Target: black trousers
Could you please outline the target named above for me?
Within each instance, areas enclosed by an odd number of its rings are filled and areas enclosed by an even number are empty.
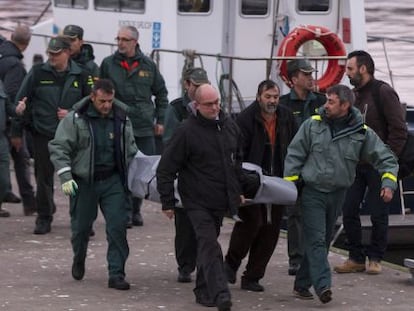
[[[53,139],[39,133],[33,133],[34,159],[36,186],[36,201],[38,216],[37,218],[49,221],[53,221],[53,215],[57,209],[53,199],[54,195],[54,167],[50,160],[50,156],[48,148],[48,142]]]
[[[193,226],[197,242],[197,265],[196,286],[194,290],[196,297],[200,298],[204,301],[208,301],[212,303],[216,303],[226,298],[230,299],[230,293],[227,282],[227,278],[224,271],[223,256],[221,247],[218,241],[218,237],[220,233],[220,229],[225,211],[217,211],[200,208],[194,209],[188,209],[187,214]]]
[[[265,205],[253,205],[239,208],[239,216],[243,222],[236,222],[233,229],[230,240],[229,247],[226,257],[226,261],[233,270],[237,271],[240,266],[243,259],[249,254],[248,262],[245,270],[243,274],[243,278],[253,281],[257,281],[263,277],[268,263],[273,253],[278,241],[280,226],[284,210],[283,206],[277,206],[273,205],[271,209],[271,225],[267,220],[267,210]]]
[[[196,265],[197,249],[197,245],[196,236],[192,225],[185,208],[179,208],[179,207],[175,209],[175,218],[174,216],[176,233],[175,238],[175,253],[179,271],[185,273],[192,273],[195,269]]]

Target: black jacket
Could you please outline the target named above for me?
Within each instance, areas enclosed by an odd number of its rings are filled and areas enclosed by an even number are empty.
[[[241,188],[240,184],[241,178],[241,138],[240,131],[235,122],[221,112],[219,120],[209,120],[198,114],[196,116],[192,115],[177,128],[170,141],[164,150],[157,171],[157,188],[159,192],[163,210],[173,209],[176,202],[174,195],[174,179],[178,176],[178,189],[184,208],[191,209],[229,210],[234,216],[240,203]]]
[[[15,44],[10,41],[4,41],[0,46],[0,78],[3,82],[5,90],[10,99],[14,104],[15,98],[21,84],[27,72],[22,62],[23,55],[22,54]]]
[[[286,155],[288,146],[297,131],[297,127],[295,119],[291,111],[284,106],[278,105],[276,112],[277,118],[276,135],[275,148],[273,154],[268,135],[264,126],[259,103],[255,101],[240,113],[236,121],[239,126],[243,136],[243,161],[253,163],[261,166],[265,175],[267,175],[283,177],[283,165]]]

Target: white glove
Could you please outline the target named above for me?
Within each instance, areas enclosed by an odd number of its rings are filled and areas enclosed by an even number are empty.
[[[76,193],[78,189],[78,186],[76,182],[72,179],[62,184],[62,190],[65,195],[75,196]]]

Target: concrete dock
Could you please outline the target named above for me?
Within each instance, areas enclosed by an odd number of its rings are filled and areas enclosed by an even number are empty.
[[[174,224],[161,213],[159,204],[147,201],[143,207],[144,226],[128,229],[130,254],[127,264],[127,279],[131,284],[130,291],[119,291],[107,288],[106,249],[106,241],[103,217],[99,215],[94,227],[96,234],[91,240],[87,258],[85,278],[81,281],[74,281],[71,276],[72,250],[71,252],[68,207],[68,199],[63,195],[56,181],[55,199],[57,204],[57,211],[52,227],[52,232],[46,235],[33,235],[35,216],[24,217],[21,204],[2,204],[13,215],[9,218],[0,218],[0,261],[1,265],[0,300],[0,310],[16,311],[31,310],[79,310],[96,311],[133,310],[199,311],[207,309],[196,304],[192,290],[195,282],[184,284],[175,282],[177,276],[173,242],[174,236]],[[318,299],[308,301],[299,300],[292,296],[293,277],[287,275],[288,266],[286,240],[283,235],[268,267],[264,279],[260,281],[265,287],[265,291],[261,293],[248,292],[240,289],[240,275],[244,270],[238,272],[238,282],[230,287],[233,299],[233,310],[348,310],[414,310],[414,285],[407,269],[385,264],[383,274],[373,276],[363,273],[340,275],[333,273],[333,302],[323,306]],[[220,239],[224,253],[226,252],[233,221],[225,218]],[[331,252],[329,258],[332,266],[343,261],[345,257],[343,253]],[[14,182],[14,191],[18,192]]]

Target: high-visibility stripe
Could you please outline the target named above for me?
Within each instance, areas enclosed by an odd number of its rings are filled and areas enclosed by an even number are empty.
[[[397,177],[394,175],[390,173],[384,173],[382,176],[381,180],[382,178],[382,180],[386,178],[390,179],[395,182],[397,182]]]
[[[299,176],[297,175],[293,175],[295,176],[288,176],[284,177],[285,180],[293,182],[298,180],[299,178]]]
[[[314,115],[310,117],[314,120],[321,121],[322,119],[320,115]]]

